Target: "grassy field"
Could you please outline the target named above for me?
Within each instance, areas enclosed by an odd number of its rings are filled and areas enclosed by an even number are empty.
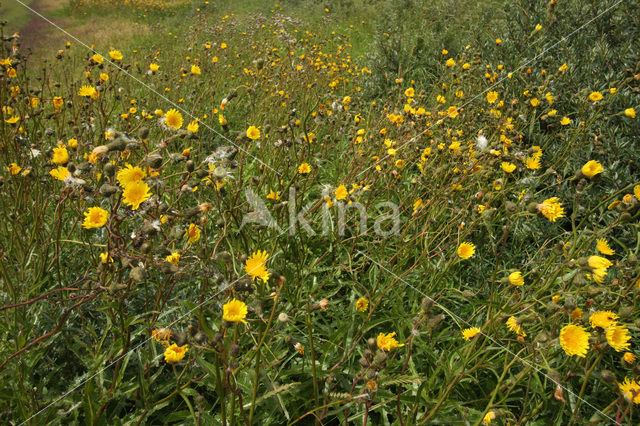
[[[33,21],[15,2],[2,3],[4,25],[0,69],[0,350],[0,421],[9,424],[269,424],[342,424],[403,425],[426,424],[637,424],[640,419],[639,311],[640,283],[640,123],[635,115],[640,107],[640,5],[630,1],[596,0],[535,1],[293,0],[288,2],[159,0],[35,2],[34,6],[67,32]]]

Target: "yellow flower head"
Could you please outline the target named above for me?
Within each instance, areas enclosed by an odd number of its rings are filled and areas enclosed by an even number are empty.
[[[625,352],[624,356],[623,354],[623,359],[626,363],[631,364],[633,364],[637,359],[636,355],[630,352]]]
[[[198,129],[199,131],[199,126],[197,118],[196,120],[191,121],[187,127],[187,130],[192,133],[197,133]]]
[[[194,64],[194,65],[191,66],[191,74],[195,75],[199,75],[201,74],[201,70],[199,66]]]
[[[99,228],[105,225],[107,221],[109,213],[105,210],[99,207],[91,207],[88,211],[84,213],[85,218],[83,222],[83,228],[88,229],[95,228]]]
[[[61,164],[65,164],[69,161],[69,157],[67,149],[63,146],[53,148],[53,155],[52,162],[59,165]]]
[[[173,129],[177,130],[181,128],[183,124],[183,118],[181,114],[178,110],[174,109],[170,109],[165,115],[164,120],[164,124]]]
[[[556,196],[551,198],[547,199],[542,203],[537,205],[537,208],[549,221],[554,222],[559,218],[564,217],[564,210],[561,204]]]
[[[170,263],[177,266],[179,263],[181,257],[180,253],[176,252],[175,252],[171,254],[167,256],[166,256],[165,260]]]
[[[49,174],[56,179],[62,181],[64,181],[70,174],[67,168],[68,167],[64,167],[60,166],[59,167],[50,171]]]
[[[394,337],[396,334],[395,332],[386,334],[384,333],[379,333],[377,340],[377,345],[380,350],[386,351],[390,351],[393,349],[404,346],[404,344],[400,344]]]
[[[196,242],[200,239],[201,234],[200,230],[198,226],[192,223],[193,224],[190,224],[184,235],[186,236],[188,240],[187,239],[188,244],[192,244]]]
[[[250,139],[252,140],[256,140],[260,138],[260,131],[257,127],[253,126],[249,126],[249,127],[246,132],[246,136]]]
[[[79,89],[78,94],[79,96],[86,97],[96,98],[98,97],[98,93],[96,89],[92,86],[84,85]]]
[[[634,380],[629,381],[629,380],[626,376],[624,382],[619,384],[619,388],[621,392],[626,400],[635,404],[640,404],[640,385]]]
[[[628,350],[630,346],[629,340],[632,339],[628,329],[624,326],[614,324],[606,329],[606,337],[608,344],[618,352]]]
[[[263,282],[267,282],[270,276],[270,275],[266,267],[266,263],[269,256],[266,251],[262,251],[253,252],[252,256],[247,259],[245,265],[245,272],[254,280],[257,278],[261,279]]]
[[[188,350],[188,345],[178,346],[175,343],[165,349],[164,356],[166,363],[176,363],[182,360]]]
[[[119,61],[123,59],[123,56],[121,52],[117,50],[110,50],[109,52],[109,56],[114,60]]]
[[[584,358],[589,348],[589,338],[590,334],[584,328],[584,327],[573,324],[569,324],[561,329],[559,337],[560,344],[566,354],[570,356],[577,355]]]
[[[363,297],[360,297],[356,302],[355,306],[356,310],[362,312],[366,312],[368,308],[369,304],[369,300]]]
[[[336,200],[343,200],[347,198],[348,192],[345,186],[344,185],[340,185],[335,191],[335,196]]]
[[[614,255],[615,251],[611,249],[606,239],[603,238],[598,240],[596,246],[597,250],[602,254],[607,255]]]
[[[12,163],[8,166],[6,168],[8,172],[12,175],[17,175],[22,169],[16,162]]]
[[[501,165],[502,170],[509,174],[513,172],[516,168],[516,165],[512,163],[506,162],[502,162]]]
[[[515,286],[520,286],[524,285],[524,280],[521,272],[519,271],[515,271],[510,274],[508,278],[510,283]]]
[[[603,172],[604,170],[603,166],[597,161],[595,160],[591,160],[584,164],[584,165],[581,170],[583,175],[587,177],[592,177]]]
[[[101,261],[101,263],[105,264],[108,263],[113,263],[114,261],[113,259],[108,252],[104,252],[99,254]]]
[[[150,188],[145,182],[141,181],[136,181],[130,183],[125,187],[123,193],[123,201],[125,204],[130,206],[132,210],[137,210],[141,203],[145,201],[151,197]]]
[[[588,97],[590,101],[595,102],[599,101],[603,99],[603,97],[602,93],[598,91],[593,91],[595,92],[590,93]]]
[[[477,327],[473,327],[462,330],[462,335],[464,340],[468,340],[474,337],[480,333],[481,333],[481,329]]]
[[[458,256],[463,259],[468,259],[472,257],[475,253],[476,248],[474,244],[468,242],[464,242],[459,245],[459,246],[457,250]]]
[[[482,421],[485,425],[489,425],[496,417],[496,416],[495,412],[491,411],[489,411],[484,417]]]
[[[506,324],[509,329],[510,330],[515,333],[519,336],[526,337],[526,333],[524,331],[522,327],[514,316],[510,316],[506,322]]]
[[[588,263],[591,268],[595,270],[598,269],[602,269],[607,270],[611,265],[612,267],[613,263],[607,259],[603,257],[595,255],[588,257]]]
[[[300,164],[298,168],[298,173],[303,174],[307,174],[311,172],[311,168],[309,164],[305,162],[305,163]]]
[[[404,91],[406,97],[413,98],[415,95],[415,91],[413,87],[410,87]]]
[[[151,63],[149,66],[150,71],[155,72],[157,72],[159,69],[159,65],[154,63]]]
[[[492,91],[487,93],[486,98],[488,103],[492,104],[496,102],[498,98],[498,93],[494,91]]]
[[[610,311],[597,311],[592,314],[589,318],[590,325],[594,328],[598,327],[606,330],[606,329],[615,324],[618,317],[616,314]]]
[[[223,319],[230,322],[241,322],[246,323],[245,319],[248,311],[247,306],[244,302],[237,300],[235,298],[223,305]]]
[[[636,116],[636,112],[634,108],[628,108],[624,110],[624,112],[625,116],[631,118],[635,118]]]
[[[124,168],[119,169],[116,175],[117,180],[118,180],[121,187],[125,187],[132,183],[142,181],[143,178],[146,177],[146,172],[141,168],[137,166],[134,167],[127,163],[126,163]]]

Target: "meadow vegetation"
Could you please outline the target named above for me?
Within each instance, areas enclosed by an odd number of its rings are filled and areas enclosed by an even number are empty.
[[[639,329],[640,277],[640,120],[640,4],[625,0],[478,1],[298,0],[283,2],[174,0],[73,1],[63,6],[66,34],[42,33],[42,47],[31,56],[3,25],[0,76],[0,421],[15,424],[586,424],[637,424],[640,399]]]

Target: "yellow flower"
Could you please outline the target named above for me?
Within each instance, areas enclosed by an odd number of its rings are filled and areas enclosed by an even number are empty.
[[[142,181],[143,178],[146,177],[146,173],[144,170],[137,166],[134,167],[127,163],[125,163],[125,167],[118,170],[116,177],[121,187],[125,187],[132,183]]]
[[[149,65],[149,69],[153,72],[157,72],[159,69],[159,65],[154,63],[152,63]]]
[[[268,195],[267,194],[267,199],[271,199],[276,201],[280,199],[280,194],[279,192],[275,192],[272,190],[271,189]]]
[[[600,256],[594,255],[595,256],[590,256],[588,259],[588,263],[591,268],[595,270],[596,269],[602,269],[606,270],[614,264],[612,262],[605,258]]]
[[[578,320],[582,318],[583,314],[583,310],[580,308],[576,308],[571,312],[570,317],[573,320]]]
[[[568,65],[565,63],[563,63],[563,65],[559,67],[559,71],[561,72],[565,72],[568,68]]]
[[[100,64],[104,61],[104,59],[101,55],[97,54],[95,54],[92,56],[92,60],[97,63]]]
[[[404,91],[406,97],[413,98],[415,95],[415,91],[413,87],[410,87]]]
[[[484,417],[482,421],[485,425],[489,425],[496,417],[496,416],[495,412],[491,411],[489,411]]]
[[[249,127],[246,132],[246,135],[249,139],[256,140],[260,138],[260,131],[257,127],[253,126],[249,126]]]
[[[175,343],[165,349],[164,356],[166,363],[176,363],[182,360],[188,350],[188,345],[178,346]]]
[[[584,327],[573,324],[569,324],[561,329],[559,337],[560,344],[566,354],[570,356],[577,355],[584,358],[589,348],[589,338],[590,334],[584,328]]]
[[[200,230],[198,226],[192,223],[185,232],[184,236],[186,236],[188,240],[187,239],[188,244],[192,244],[198,241],[199,240],[201,235]]]
[[[591,160],[584,164],[584,165],[581,170],[583,175],[587,177],[592,177],[603,172],[604,170],[603,166],[597,161],[595,160]]]
[[[223,305],[223,319],[230,322],[241,322],[246,323],[245,318],[248,311],[247,306],[244,302],[237,300],[235,298]]]
[[[97,90],[92,86],[84,85],[79,89],[78,94],[79,96],[97,98],[98,94]]]
[[[347,198],[348,192],[345,186],[344,185],[340,185],[335,191],[335,194],[336,200],[343,200]]]
[[[636,116],[636,112],[634,108],[628,108],[624,110],[624,112],[625,116],[631,118],[635,118]]]
[[[593,91],[595,92],[590,93],[588,97],[592,102],[596,102],[602,100],[603,98],[603,97],[602,93],[598,91]]]
[[[187,130],[192,133],[197,133],[198,129],[199,131],[199,127],[198,120],[196,119],[192,121],[191,121],[187,127]]]
[[[52,162],[55,164],[66,164],[69,160],[69,156],[66,147],[62,146],[60,147],[53,148],[53,155]]]
[[[526,337],[526,333],[524,331],[522,327],[514,316],[510,316],[506,322],[506,324],[509,329],[510,330],[515,333],[519,336]]]
[[[220,125],[222,126],[226,126],[228,123],[224,116],[221,114],[219,114],[218,120]]]
[[[625,326],[619,325],[614,324],[606,329],[606,338],[608,343],[612,347],[618,352],[625,350],[628,350],[630,346],[629,341],[631,338],[629,331]]]
[[[170,109],[165,115],[164,122],[167,126],[176,130],[180,129],[183,124],[183,118],[181,114],[178,110],[174,109]]]
[[[537,204],[537,208],[549,221],[554,222],[559,218],[564,217],[564,210],[561,203],[559,202],[557,197],[553,197],[548,199],[547,199],[540,204]]]
[[[539,99],[535,98],[533,98],[530,100],[530,104],[534,107],[537,107],[540,103]]]
[[[565,116],[560,120],[560,124],[564,126],[565,126],[571,123],[571,119]]]
[[[109,51],[109,56],[114,60],[119,61],[123,59],[123,56],[121,52],[117,50],[113,50],[113,49]]]
[[[78,143],[77,139],[73,138],[70,138],[67,143],[70,148],[77,148],[78,144]]]
[[[51,176],[58,180],[63,181],[67,178],[70,174],[67,168],[65,167],[60,166],[60,167],[51,170],[49,173]]]
[[[468,259],[472,257],[475,253],[476,248],[474,244],[468,242],[464,242],[459,245],[459,246],[457,250],[458,256],[463,259]]]
[[[597,311],[591,314],[589,318],[589,322],[592,328],[598,327],[606,330],[611,326],[616,324],[616,321],[618,317],[616,314],[610,311]]]
[[[540,157],[537,157],[533,156],[531,157],[527,157],[525,160],[525,165],[528,169],[533,170],[535,170],[540,169],[541,165],[540,164]]]
[[[491,104],[495,103],[498,98],[498,93],[494,91],[490,91],[492,92],[488,92],[486,96],[487,102]]]
[[[603,238],[598,240],[596,246],[597,250],[602,254],[607,255],[614,255],[615,251],[611,249],[606,239]]]
[[[473,327],[462,330],[463,340],[468,340],[474,337],[480,333],[481,333],[481,329],[477,327]]]
[[[355,307],[357,311],[363,312],[367,311],[369,304],[369,300],[363,297],[360,297],[356,302]]]
[[[623,359],[626,363],[631,364],[633,364],[636,360],[637,358],[633,353],[629,352],[625,352],[624,356],[623,354]]]
[[[520,271],[516,271],[511,273],[508,277],[510,283],[515,286],[520,286],[524,285],[524,280]]]
[[[448,67],[452,67],[456,64],[454,59],[453,58],[449,58],[446,62],[446,66]]]
[[[377,340],[377,345],[380,350],[386,351],[390,351],[393,349],[404,346],[404,344],[400,344],[394,337],[396,334],[395,332],[386,334],[384,333],[379,333]]]
[[[618,385],[620,390],[624,397],[628,402],[632,402],[635,404],[640,404],[640,385],[633,380],[631,382],[626,376],[624,382]]]
[[[83,228],[88,229],[95,228],[99,228],[105,225],[107,221],[109,213],[105,210],[99,207],[92,207],[88,209],[88,211],[83,213],[85,217],[83,224]]]
[[[105,264],[108,263],[113,263],[114,261],[113,259],[108,252],[102,252],[104,253],[100,253],[99,255],[101,259],[101,263]]]
[[[640,200],[640,184],[634,186],[634,195],[637,200]]]
[[[270,274],[266,267],[266,263],[269,256],[266,251],[259,251],[253,253],[252,256],[247,259],[245,263],[245,272],[254,280],[257,278],[261,279],[263,282],[267,282],[270,276]]]
[[[22,169],[16,162],[12,163],[8,166],[6,168],[8,172],[12,175],[17,175]]]
[[[513,172],[516,168],[516,165],[512,163],[506,162],[502,162],[501,165],[502,170],[509,174]]]
[[[303,174],[307,174],[311,172],[311,168],[309,164],[305,162],[305,163],[300,164],[300,165],[298,168],[298,173]]]
[[[191,74],[195,75],[199,75],[201,74],[201,70],[199,66],[194,64],[194,65],[191,66]]]
[[[132,210],[137,210],[142,202],[150,198],[152,194],[149,192],[150,188],[145,182],[141,181],[130,182],[124,189],[123,194],[123,202],[131,207]]]
[[[177,266],[179,263],[181,257],[180,253],[176,252],[175,252],[171,254],[167,256],[166,256],[165,260],[170,263]]]

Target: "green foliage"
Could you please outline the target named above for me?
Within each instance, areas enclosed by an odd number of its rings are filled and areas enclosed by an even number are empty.
[[[624,110],[638,107],[638,5],[608,1],[518,2],[306,1],[270,3],[156,2],[74,2],[71,19],[105,25],[119,20],[141,31],[127,42],[104,41],[95,48],[106,60],[99,65],[86,48],[73,43],[46,59],[25,56],[4,33],[0,83],[0,275],[0,420],[20,424],[305,424],[313,423],[430,424],[480,423],[492,411],[498,424],[637,422],[638,415],[616,384],[639,376],[637,364],[620,359],[627,350],[637,356],[639,269],[640,163],[636,142],[639,122]],[[630,348],[617,351],[603,330],[589,326],[590,312],[611,310],[631,333]],[[567,355],[557,337],[571,321],[592,333],[586,358]],[[139,167],[152,196],[133,211],[120,172],[128,164]],[[71,177],[62,182],[51,176],[53,147],[67,147]],[[268,252],[269,280],[252,279],[248,259],[260,249]],[[247,304],[246,323],[223,320],[223,306],[233,297]],[[257,217],[248,189],[262,201],[279,228],[242,220]],[[107,222],[84,230],[85,212],[97,205],[108,212]],[[374,231],[374,222],[390,230],[389,207],[384,201],[398,206],[397,232],[387,236]],[[613,262],[601,280],[588,258],[598,254]],[[166,346],[188,347],[179,362],[165,362]],[[553,218],[542,203],[556,196],[565,212]],[[592,177],[581,169],[588,160],[599,160],[605,171]],[[379,334],[394,333],[399,347],[382,351]],[[476,254],[465,260],[456,251],[462,242],[474,243]],[[176,130],[167,119],[169,109],[179,109],[184,122]],[[290,221],[302,208],[312,233]],[[509,275],[522,271],[524,286],[511,285]],[[366,209],[366,234],[359,227],[359,207]],[[124,58],[109,63],[109,48],[118,49]],[[606,239],[616,254],[603,254],[600,239]],[[462,330],[479,327],[476,337],[463,339]],[[188,241],[189,227],[198,226],[199,238]],[[94,97],[80,95],[83,85],[96,89]],[[246,136],[249,126],[259,126],[259,138]],[[604,96],[599,102],[588,99],[595,90]],[[522,330],[505,326],[511,316]],[[345,229],[337,222],[345,210]]]

